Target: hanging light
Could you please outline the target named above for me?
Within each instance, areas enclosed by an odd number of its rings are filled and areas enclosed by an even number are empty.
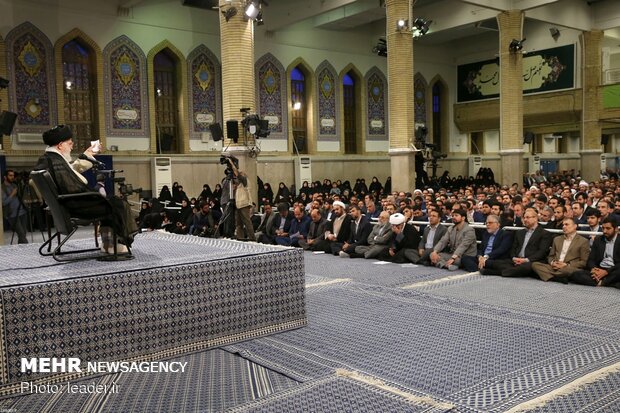
[[[260,2],[258,2],[252,1],[246,5],[245,11],[245,15],[250,19],[252,20],[256,20],[260,12]]]
[[[432,25],[432,20],[430,20],[426,21],[425,19],[421,18],[416,18],[413,24],[411,29],[413,38],[418,38],[426,34],[429,30],[431,23]]]

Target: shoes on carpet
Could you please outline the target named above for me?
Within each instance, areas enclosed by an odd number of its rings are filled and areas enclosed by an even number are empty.
[[[123,244],[118,243],[117,246],[117,254],[125,254],[129,252],[128,247]],[[110,247],[107,249],[107,253],[110,254],[114,254],[114,247]]]
[[[458,269],[458,266],[454,265],[450,265],[446,268],[450,271],[454,271]]]
[[[343,251],[340,251],[339,253],[339,257],[344,258],[350,258],[350,255],[347,253]]]

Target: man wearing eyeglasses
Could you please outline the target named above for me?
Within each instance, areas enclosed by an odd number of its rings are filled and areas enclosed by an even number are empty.
[[[483,235],[482,242],[479,247],[477,257],[469,256],[464,256],[462,259],[463,266],[466,271],[472,272],[479,271],[484,274],[487,267],[492,267],[494,261],[509,258],[510,251],[512,244],[512,234],[500,227],[500,221],[498,216],[492,214],[487,217],[486,224],[487,230]]]
[[[43,140],[47,147],[44,154],[38,160],[35,170],[48,170],[57,187],[59,194],[72,194],[88,192],[95,192],[87,184],[87,180],[81,173],[93,167],[94,155],[92,146],[83,152],[87,159],[72,160],[71,154],[74,144],[72,139],[73,135],[71,129],[65,125],[59,125],[43,134]],[[112,228],[117,235],[120,242],[117,246],[117,252],[126,253],[133,240],[133,236],[138,230],[127,203],[118,198],[112,197],[106,200],[105,198],[88,197],[67,200],[63,204],[69,211],[72,217],[86,219],[95,219],[102,216],[107,216],[101,223],[102,236],[106,228]],[[113,252],[113,246],[104,244],[103,248],[105,252]],[[109,239],[106,235],[104,242]]]

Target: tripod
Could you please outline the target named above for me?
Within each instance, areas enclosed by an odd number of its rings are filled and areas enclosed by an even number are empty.
[[[27,206],[24,199],[24,195],[28,194],[27,200],[29,205],[34,204],[36,200],[28,186],[28,184],[23,181],[23,175],[20,181],[15,183],[17,191],[18,206],[14,218],[8,218],[11,225],[12,232],[10,244],[13,244],[17,230],[17,226],[21,226],[24,232],[30,232],[31,236],[31,242],[34,242],[33,235],[33,224],[32,209]],[[45,236],[43,230],[40,228],[43,241],[45,241]],[[22,221],[22,216],[26,215],[26,222]],[[23,215],[21,211],[26,211]],[[5,193],[8,197],[9,193]]]
[[[218,228],[220,235],[223,237],[231,238],[234,237],[235,227],[235,202],[233,188],[233,177],[228,176],[224,179],[228,181],[228,189],[229,199],[227,203],[224,208],[223,215],[220,221]]]

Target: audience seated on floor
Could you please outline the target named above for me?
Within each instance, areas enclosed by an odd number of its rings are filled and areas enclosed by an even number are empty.
[[[466,212],[461,209],[456,209],[451,215],[454,225],[449,228],[446,233],[435,246],[430,256],[431,264],[440,268],[446,268],[451,271],[458,269],[464,256],[470,256],[475,257],[477,251],[475,230],[466,222]]]
[[[563,221],[563,236],[559,236],[555,237],[552,243],[551,251],[547,259],[547,263],[539,262],[532,263],[532,270],[544,281],[548,281],[553,280],[562,281],[576,271],[585,268],[590,250],[589,242],[584,238],[577,235],[577,225],[572,218],[565,218]]]
[[[380,212],[377,225],[374,225],[371,232],[368,236],[366,245],[357,245],[353,254],[350,254],[352,258],[362,257],[367,259],[374,258],[384,255],[387,253],[390,247],[393,235],[391,225],[389,221],[390,216],[387,211],[382,211]]]
[[[351,254],[354,254],[357,246],[366,246],[368,243],[368,237],[373,229],[369,219],[363,215],[361,210],[358,205],[351,204],[349,208],[349,213],[351,217],[351,227],[349,239],[344,243],[340,252],[339,251],[339,256],[345,258],[349,258]]]

